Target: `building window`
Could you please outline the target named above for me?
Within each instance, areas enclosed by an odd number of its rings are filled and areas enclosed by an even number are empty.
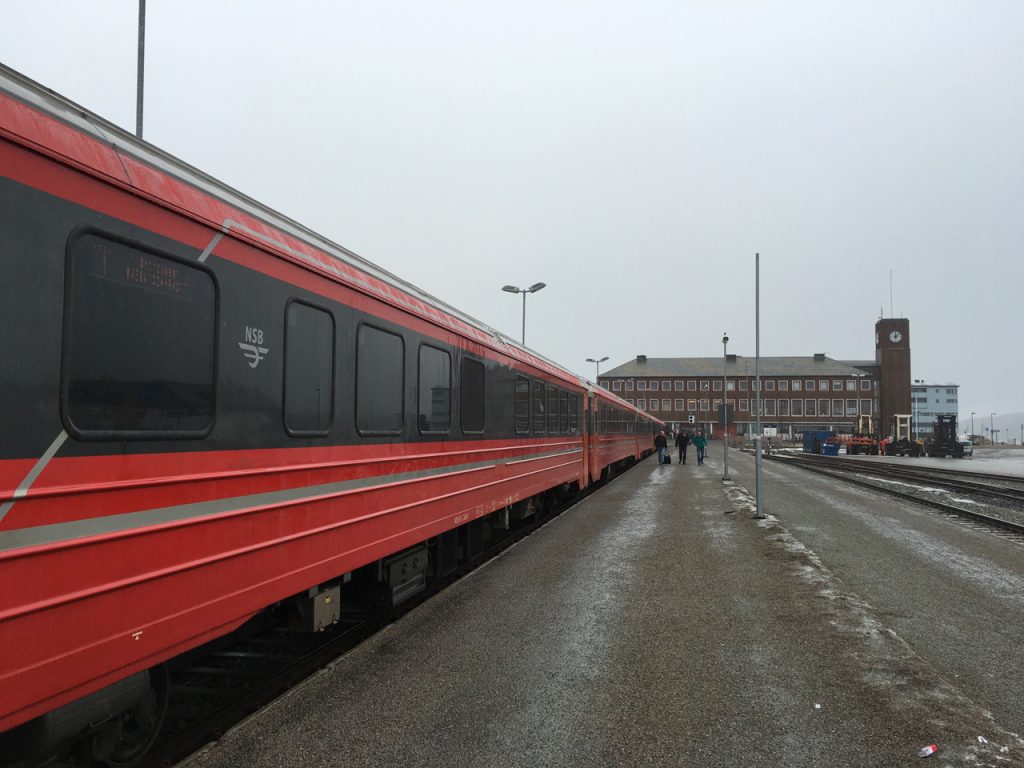
[[[463,358],[461,368],[460,409],[461,415],[461,428],[464,433],[483,433],[485,421],[485,369],[483,363],[469,358]]]
[[[857,415],[857,399],[847,399],[846,402],[846,416],[848,417]]]
[[[744,412],[748,411],[748,399],[738,399],[738,411]]]
[[[747,381],[742,379],[739,383],[739,391],[747,391],[748,387],[747,386]]]
[[[447,433],[450,427],[451,381],[451,363],[450,356],[447,352],[423,345],[419,353],[418,426],[421,433]]]
[[[671,411],[672,401],[671,399],[662,399],[661,404],[661,409],[664,411]]]
[[[637,407],[642,410],[647,410],[647,403],[646,399],[641,398],[636,401]]]
[[[687,399],[687,406],[686,410],[692,412],[697,410],[697,399]]]
[[[674,403],[676,411],[685,411],[685,399],[675,399]]]
[[[614,380],[612,383],[612,391],[622,391],[622,380]]]
[[[794,399],[792,402],[792,415],[795,417],[801,417],[803,414],[802,400],[798,399]]]
[[[401,336],[366,325],[361,325],[358,332],[357,350],[356,417],[356,430],[365,435],[400,434],[403,425],[404,417],[403,397],[404,393],[404,342]]]
[[[530,384],[528,378],[517,375],[515,379],[514,408],[515,430],[517,434],[524,434],[529,432],[530,420],[530,412],[529,408],[530,400]]]
[[[659,381],[654,380],[647,383],[647,387],[648,391],[659,391]]]
[[[63,409],[69,432],[95,440],[164,435],[183,438],[202,437],[213,427],[217,314],[217,292],[212,276],[206,271],[88,231],[70,243],[66,328],[63,368]],[[268,355],[276,353],[268,331],[247,327],[245,342],[229,342],[239,363],[254,367]]]
[[[697,391],[697,384],[696,380],[688,380],[686,383],[686,387],[687,391]]]
[[[860,389],[863,391],[870,391],[872,388],[872,383],[870,379],[862,379],[860,382]]]
[[[709,399],[700,399],[700,405],[699,410],[702,412],[707,412],[709,409]]]
[[[829,416],[829,400],[825,399],[819,399],[818,402],[818,408],[819,416],[825,417]]]
[[[625,391],[634,391],[634,381],[630,379],[625,381]]]
[[[841,380],[832,380],[832,391],[841,391],[843,385]]]
[[[736,390],[736,382],[733,380],[727,380],[726,385],[726,392],[732,392]]]
[[[674,391],[684,391],[684,380],[674,380]]]
[[[778,414],[781,418],[781,416],[789,416],[790,405],[789,400],[785,399],[780,399],[777,406],[778,408]],[[800,402],[798,401],[794,401],[794,404]],[[794,416],[798,414],[794,411]]]
[[[717,412],[719,411],[722,403],[722,399],[714,399],[713,404],[713,409],[716,413]]]
[[[334,320],[328,312],[299,302],[291,302],[286,311],[286,319],[284,397],[284,425],[290,435],[328,435],[333,418],[334,367]]]
[[[797,392],[801,391],[802,387],[802,382],[799,380],[792,380],[792,391]]]
[[[778,387],[779,391],[789,391],[789,380],[780,380],[778,383]]]
[[[846,391],[856,391],[857,387],[857,380],[846,380]]]
[[[843,417],[843,400],[839,399],[832,399],[832,416],[835,418],[839,418]]]
[[[610,389],[609,382],[607,380],[600,382],[600,386],[605,389],[608,390]]]
[[[636,404],[634,399],[626,399],[626,403],[632,406],[635,406]]]
[[[815,391],[815,380],[805,380],[804,383],[805,387],[805,391]],[[825,385],[821,389],[827,389],[827,382],[821,382]]]
[[[765,381],[764,380],[765,391],[774,391],[776,382],[770,379]]]
[[[870,416],[872,412],[872,401],[869,399],[860,399],[860,412],[862,415],[866,415]]]
[[[762,406],[764,409],[764,416],[776,416],[776,401],[773,399],[767,399],[762,401]]]
[[[638,380],[636,383],[637,391],[646,391],[646,380]]]
[[[812,417],[816,415],[816,401],[813,399],[805,399],[805,416]]]
[[[700,382],[700,390],[703,391],[710,391],[710,387],[709,382],[705,380]]]
[[[716,378],[713,382],[713,391],[720,392],[723,390],[723,382]]]

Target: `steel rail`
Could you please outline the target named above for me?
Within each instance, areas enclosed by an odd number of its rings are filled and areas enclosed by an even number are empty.
[[[774,455],[767,458],[775,461],[842,480],[846,482],[932,507],[953,515],[970,518],[990,526],[1006,530],[1012,533],[1024,536],[1024,525],[975,511],[956,506],[903,491],[885,487],[869,481],[853,478],[847,473],[832,467],[827,468],[815,462],[802,461],[787,457]]]

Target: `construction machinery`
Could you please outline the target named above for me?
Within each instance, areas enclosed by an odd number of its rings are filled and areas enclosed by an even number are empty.
[[[951,456],[955,458],[964,458],[964,447],[957,434],[957,420],[955,415],[938,415],[934,423],[932,436],[925,441],[925,451],[929,457],[940,457]]]
[[[885,446],[885,456],[902,456],[921,457],[924,452],[923,442],[914,438],[912,431],[912,414],[897,414],[892,416],[891,435]]]

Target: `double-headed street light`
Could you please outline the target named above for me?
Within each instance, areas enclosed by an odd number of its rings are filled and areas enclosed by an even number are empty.
[[[995,412],[990,412],[990,437],[991,443],[994,447],[995,443],[994,434],[995,434],[994,427],[994,418]]]
[[[526,294],[536,292],[546,287],[546,283],[542,282],[538,282],[527,288],[522,289],[516,286],[510,285],[503,286],[502,290],[506,292],[517,294],[522,292],[523,298],[522,321],[522,337],[521,342],[525,347],[525,325],[526,303]]]
[[[599,367],[601,363],[606,361],[610,358],[607,355],[599,359],[587,358],[585,362],[595,363],[596,368],[595,379],[595,383],[599,377]]]

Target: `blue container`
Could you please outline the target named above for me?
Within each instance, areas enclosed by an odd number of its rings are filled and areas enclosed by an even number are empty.
[[[839,452],[839,444],[827,444],[823,445],[821,451],[822,455],[831,456],[838,456]]]

